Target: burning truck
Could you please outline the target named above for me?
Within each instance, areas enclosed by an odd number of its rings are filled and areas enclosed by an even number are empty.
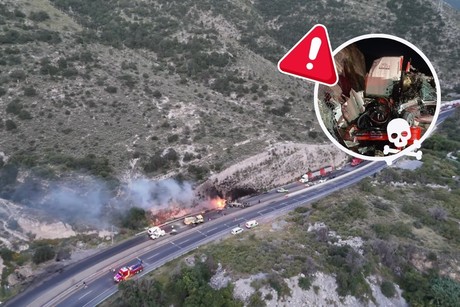
[[[390,122],[394,119],[399,118],[403,120],[407,131],[402,132],[407,141],[408,146],[421,137],[433,120],[437,105],[436,86],[433,76],[421,72],[411,64],[411,58],[402,55],[396,56],[385,56],[374,59],[370,68],[366,73],[365,64],[366,58],[354,44],[340,51],[335,57],[336,64],[339,72],[339,83],[332,87],[320,86],[318,93],[318,104],[321,118],[330,135],[346,148],[360,154],[370,156],[384,156],[384,145],[396,144],[392,138],[397,137],[394,125]]]

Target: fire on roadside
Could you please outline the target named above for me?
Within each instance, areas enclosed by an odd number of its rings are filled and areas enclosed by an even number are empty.
[[[211,203],[213,208],[219,210],[221,210],[225,208],[226,204],[226,200],[222,198],[218,197],[211,199]]]

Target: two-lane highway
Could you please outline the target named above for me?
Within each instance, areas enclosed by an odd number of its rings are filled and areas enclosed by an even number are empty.
[[[140,257],[145,262],[145,269],[141,276],[171,260],[190,251],[199,246],[229,234],[230,229],[251,219],[276,216],[303,204],[315,201],[334,192],[354,184],[364,178],[371,176],[386,166],[385,162],[368,163],[364,163],[350,172],[323,183],[304,190],[292,192],[287,196],[281,195],[275,201],[262,203],[257,206],[258,201],[264,194],[248,199],[254,206],[205,223],[181,234],[166,237],[160,240],[150,241],[146,235],[134,238],[108,249],[66,268],[63,272],[50,278],[39,285],[18,296],[7,302],[6,306],[95,306],[117,291],[117,286],[113,280],[113,274],[110,269],[124,265],[130,264],[128,258],[135,262],[135,257]],[[452,113],[453,109],[440,113],[438,123]],[[82,279],[88,283],[87,289],[81,286]],[[121,254],[126,255],[117,260],[110,260]]]
[[[385,162],[376,162],[368,165],[356,171],[353,175],[344,177],[338,177],[327,182],[308,189],[303,193],[286,197],[281,200],[273,202],[266,206],[256,206],[236,212],[228,216],[220,218],[212,223],[206,223],[189,231],[180,238],[169,237],[169,238],[156,244],[152,244],[152,248],[144,253],[133,255],[133,262],[128,264],[134,263],[134,257],[138,257],[144,261],[146,272],[154,269],[160,265],[193,249],[198,246],[222,236],[229,235],[231,229],[239,225],[243,225],[246,221],[272,215],[278,215],[284,211],[290,210],[303,204],[317,200],[327,195],[351,185],[363,179],[372,175],[386,166]],[[90,282],[88,288],[81,288],[75,291],[69,296],[62,300],[58,306],[94,306],[96,305],[117,291],[117,286],[113,280],[113,273],[107,273]]]

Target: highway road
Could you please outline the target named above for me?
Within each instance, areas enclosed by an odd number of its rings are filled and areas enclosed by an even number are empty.
[[[364,178],[371,176],[386,166],[386,162],[379,162],[370,164],[356,172],[352,178],[348,177],[343,178],[339,177],[320,185],[315,186],[300,194],[288,197],[265,206],[256,206],[239,211],[236,218],[233,215],[220,218],[216,223],[206,223],[191,230],[186,232],[182,238],[170,237],[159,245],[153,244],[150,250],[138,256],[144,261],[146,271],[158,266],[163,263],[173,255],[177,255],[192,250],[197,246],[210,241],[209,238],[220,237],[224,235],[229,235],[231,229],[252,219],[259,219],[267,215],[274,214],[279,214],[283,211],[292,210],[294,207],[323,198],[325,196],[354,184]],[[113,273],[107,272],[107,273],[90,283],[86,289],[82,289],[75,291],[57,306],[95,306],[103,300],[117,291],[117,286],[112,279]],[[127,264],[133,264],[137,261],[133,258],[132,262]]]
[[[338,171],[345,174],[320,184],[307,188],[302,184],[296,183],[284,186],[291,189],[289,195],[280,195],[273,191],[252,197],[244,200],[256,205],[224,215],[175,236],[168,236],[158,240],[149,240],[146,235],[139,236],[107,249],[97,254],[66,268],[60,273],[54,275],[28,291],[6,302],[6,306],[95,306],[117,291],[117,286],[113,280],[113,274],[110,269],[136,263],[135,257],[141,258],[144,262],[145,268],[140,277],[169,261],[182,255],[204,244],[230,234],[231,229],[252,219],[261,219],[280,215],[301,205],[318,200],[336,191],[343,189],[371,176],[387,166],[385,162],[364,162],[359,167],[342,169]],[[454,112],[452,108],[440,114],[438,123]],[[83,279],[88,284],[87,288],[80,286]],[[131,263],[126,261],[126,259],[132,259]],[[262,204],[257,204],[260,198]]]

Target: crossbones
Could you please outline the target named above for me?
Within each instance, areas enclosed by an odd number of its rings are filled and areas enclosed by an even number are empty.
[[[410,151],[404,154],[406,155],[416,157],[417,160],[421,160],[422,156],[422,151],[418,150],[418,151],[413,150],[415,151]],[[383,151],[384,155],[389,155],[387,154],[391,153],[395,154],[400,152],[402,150],[397,149],[393,149],[391,148],[387,145],[385,145]],[[413,144],[415,145],[416,149],[419,149],[421,146],[421,144],[419,140],[414,140]]]

